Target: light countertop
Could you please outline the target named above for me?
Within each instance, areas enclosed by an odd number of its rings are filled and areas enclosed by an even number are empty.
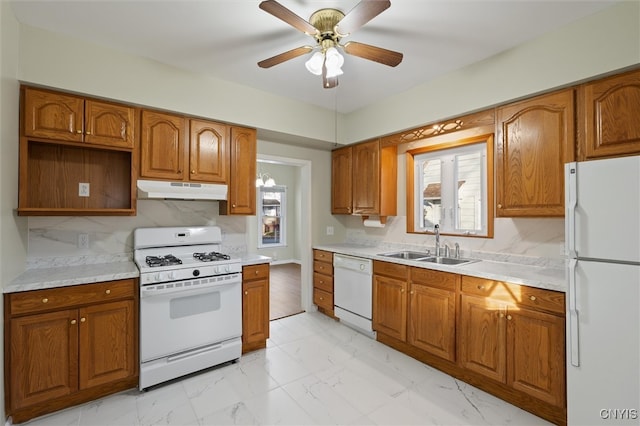
[[[61,265],[28,269],[13,280],[3,288],[3,293],[10,293],[86,284],[139,277],[139,270],[133,261],[123,261],[99,263],[90,263],[90,258],[86,264]],[[241,256],[242,266],[272,262],[270,257],[254,254],[246,253]]]
[[[491,260],[482,260],[472,263],[457,265],[443,265],[411,260],[398,259],[381,256],[380,253],[399,251],[380,247],[365,246],[354,244],[337,244],[335,245],[318,245],[313,248],[342,254],[389,262],[466,275],[482,278],[502,281],[539,288],[557,291],[566,292],[566,285],[565,271],[564,267],[541,265],[532,265]]]

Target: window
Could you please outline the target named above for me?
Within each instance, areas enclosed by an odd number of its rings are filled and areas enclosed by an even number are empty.
[[[492,160],[493,146],[493,136],[482,137],[446,144],[419,148],[407,152],[407,160],[408,176],[413,182],[412,194],[408,194],[408,208],[411,212],[407,221],[408,232],[433,232],[434,225],[439,224],[441,233],[459,235],[492,237],[493,228],[492,189],[493,164]]]
[[[260,186],[257,191],[258,195],[258,248],[285,246],[286,244],[285,220],[286,212],[286,187],[279,185],[267,187],[265,186]]]

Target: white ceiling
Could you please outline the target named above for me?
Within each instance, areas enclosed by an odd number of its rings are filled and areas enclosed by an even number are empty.
[[[259,0],[156,1],[102,0],[12,0],[13,11],[20,23],[68,35],[178,67],[298,100],[347,113],[498,53],[612,5],[616,0],[585,1],[517,0],[392,0],[391,7],[342,41],[352,40],[402,52],[404,56],[403,62],[395,68],[347,55],[338,88],[323,90],[320,77],[310,74],[304,67],[306,55],[267,69],[259,69],[256,62],[291,49],[315,43],[313,39],[258,8]],[[359,0],[277,0],[305,20],[318,8],[333,7],[349,12]]]

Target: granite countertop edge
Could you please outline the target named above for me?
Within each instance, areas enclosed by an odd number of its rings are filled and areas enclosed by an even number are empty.
[[[437,270],[488,279],[501,281],[538,288],[562,292],[567,292],[567,287],[565,273],[565,268],[556,266],[540,266],[483,259],[472,263],[452,266],[428,263],[412,260],[397,259],[381,256],[380,253],[395,251],[386,248],[352,244],[336,244],[334,245],[317,245],[312,248],[348,255],[363,257],[369,259],[383,261],[428,269]]]
[[[87,264],[71,264],[46,267],[31,268],[24,271],[3,288],[3,294],[20,292],[78,285],[134,278],[138,278],[140,274],[138,268],[132,260],[97,263],[93,263],[87,257]],[[244,253],[240,257],[243,266],[270,263],[272,259],[266,256]]]

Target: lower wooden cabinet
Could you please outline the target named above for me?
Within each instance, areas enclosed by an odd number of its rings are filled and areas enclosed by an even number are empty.
[[[138,381],[138,289],[135,279],[8,294],[5,295],[5,393],[7,414],[17,423],[48,413],[109,394],[135,387]]]
[[[261,264],[257,265],[243,266],[242,301],[242,352],[245,353],[254,350],[266,347],[266,341],[269,337],[269,275],[270,269],[269,264]]]
[[[565,406],[565,335],[564,294],[496,281],[464,276],[462,282],[459,351],[461,366],[503,383],[553,405],[561,407]]]
[[[333,269],[333,253],[322,250],[313,250],[314,263],[313,284],[313,303],[317,306],[319,311],[331,317],[334,317],[334,296]]]

